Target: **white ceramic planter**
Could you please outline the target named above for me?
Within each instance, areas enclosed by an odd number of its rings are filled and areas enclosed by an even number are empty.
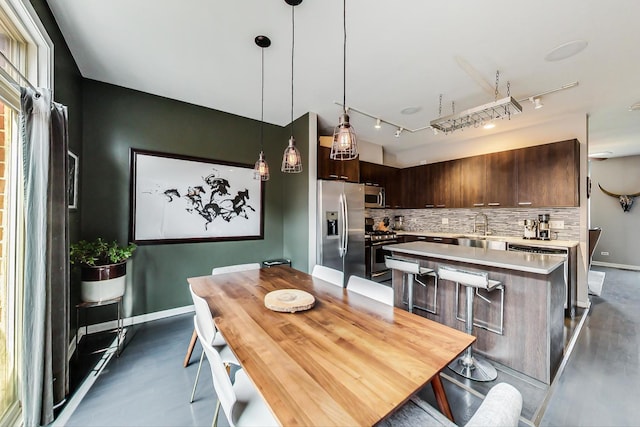
[[[93,267],[89,267],[83,266],[82,270],[81,285],[81,300],[85,302],[99,302],[123,296],[125,292],[126,274],[126,263],[123,263],[105,266]]]
[[[81,281],[81,300],[87,302],[100,302],[116,298],[125,294],[125,281],[126,275],[117,278],[97,281]]]

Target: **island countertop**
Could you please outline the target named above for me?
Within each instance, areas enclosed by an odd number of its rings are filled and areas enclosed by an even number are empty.
[[[488,240],[499,241],[503,241],[507,243],[530,246],[547,247],[554,248],[558,247],[563,248],[569,248],[578,246],[580,242],[572,240],[548,240],[526,239],[519,237],[495,235],[482,235],[470,233],[459,232],[461,233],[450,232],[413,231],[412,231],[396,231],[397,236],[425,236],[449,238],[466,238]]]
[[[549,274],[562,265],[567,260],[564,256],[516,252],[461,246],[417,241],[406,243],[384,245],[383,249],[403,254],[428,257],[494,267],[539,274]]]

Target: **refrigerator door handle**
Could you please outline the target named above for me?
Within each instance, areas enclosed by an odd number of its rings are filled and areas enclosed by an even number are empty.
[[[349,220],[347,199],[346,195],[343,194],[344,218],[344,238],[343,251],[345,255],[348,251],[349,229]]]
[[[339,255],[342,259],[345,255],[344,244],[344,239],[346,230],[344,226],[345,221],[344,212],[344,197],[343,193],[340,193],[339,198],[339,212],[338,210],[339,215],[338,220],[339,226],[341,222],[342,226],[339,232]],[[342,222],[341,220],[340,216],[342,216]]]

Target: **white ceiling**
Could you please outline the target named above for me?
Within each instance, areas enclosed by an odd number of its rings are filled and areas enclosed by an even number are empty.
[[[555,121],[565,115],[589,114],[589,152],[611,151],[613,156],[640,155],[640,111],[629,111],[629,107],[640,100],[640,60],[637,27],[640,17],[640,1],[548,0],[517,2],[510,0],[465,0],[436,2],[420,0],[348,0],[347,5],[347,105],[410,129],[422,128],[438,116],[438,96],[443,93],[442,116],[450,114],[453,100],[458,111],[493,101],[496,69],[500,71],[500,96],[506,96],[508,80],[511,95],[518,100],[577,81],[579,86],[541,97],[545,107],[536,111],[528,100],[523,102],[523,113],[501,122],[492,130],[468,129],[447,135],[435,135],[429,130],[393,136],[397,128],[387,125],[376,131],[373,120],[352,111],[351,118],[359,139],[384,146],[385,152],[397,154],[418,148],[455,144],[464,140]],[[272,46],[265,50],[265,121],[284,126],[291,122],[291,7],[281,0],[47,0],[84,77],[260,120],[260,50],[253,41],[261,33],[271,38]],[[318,113],[320,130],[330,135],[340,116],[343,93],[342,0],[305,0],[295,8],[295,118],[309,111]],[[555,47],[574,40],[587,40],[588,46],[580,53],[563,61],[547,62],[544,57]],[[420,107],[420,111],[409,116],[400,112],[407,107]]]

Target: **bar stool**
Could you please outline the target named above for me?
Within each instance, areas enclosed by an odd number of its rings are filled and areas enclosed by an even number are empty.
[[[473,310],[473,304],[476,289],[483,289],[491,291],[502,286],[500,282],[488,279],[488,274],[483,272],[472,272],[460,270],[448,267],[439,267],[438,272],[440,279],[456,282],[456,286],[461,285],[466,287],[466,309],[465,332],[472,335],[474,323]],[[489,362],[473,354],[472,346],[469,346],[462,355],[449,364],[449,368],[458,374],[469,379],[482,382],[491,381],[497,379],[497,371]]]
[[[403,272],[403,303],[407,304],[409,312],[413,313],[413,309],[416,308],[429,312],[433,314],[437,314],[437,298],[438,276],[434,270],[426,267],[421,267],[418,261],[412,261],[403,259],[395,258],[391,256],[385,256],[385,263],[387,268],[398,270]],[[424,287],[428,285],[417,278],[417,276],[428,275],[434,277],[434,286],[433,309],[416,305],[413,302],[414,288],[413,290],[414,281],[416,281]],[[404,299],[405,294],[404,277],[407,278],[408,295],[406,303]]]

